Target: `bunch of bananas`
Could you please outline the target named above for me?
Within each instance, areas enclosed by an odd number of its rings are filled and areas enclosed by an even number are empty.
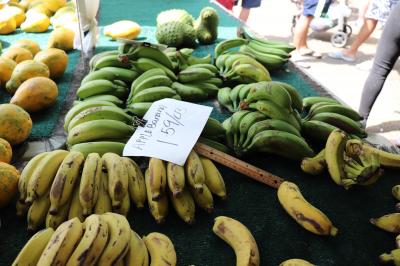
[[[298,121],[299,119],[299,113],[301,113],[303,109],[303,99],[296,89],[288,83],[275,81],[263,81],[263,82],[244,84],[239,84],[232,89],[227,87],[219,89],[217,97],[220,105],[232,112],[249,107],[249,104],[253,104],[260,100],[264,100],[273,101],[277,105],[286,108],[288,112],[292,112],[294,110]]]
[[[56,229],[48,228],[38,232],[32,236],[19,253],[12,265],[84,265],[142,265],[146,266],[150,265],[167,265],[176,266],[177,258],[174,246],[171,240],[164,234],[153,232],[142,238],[134,231],[131,228],[128,221],[124,216],[114,213],[108,212],[100,215],[94,214],[87,217],[83,223],[77,218],[73,218],[60,224]]]
[[[381,166],[380,159],[378,154],[367,149],[359,150],[351,150],[353,140],[349,140],[347,134],[339,129],[334,129],[329,135],[324,149],[319,154],[312,158],[305,158],[302,160],[301,167],[304,172],[314,175],[319,175],[327,168],[330,175],[334,182],[338,185],[340,185],[347,189],[356,184],[363,185],[369,185],[374,183],[383,174],[383,170],[379,167]]]
[[[236,39],[230,39],[219,43],[215,48],[215,66],[219,69],[220,75],[224,77],[228,81],[235,83],[250,83],[262,81],[270,81],[271,79],[269,72],[261,63],[259,63],[255,57],[247,52],[233,51],[230,49],[236,48],[249,42],[244,39],[238,38]]]
[[[358,121],[362,119],[358,113],[352,109],[341,104],[337,101],[331,98],[318,96],[314,96],[312,97],[307,97],[303,99],[304,109],[309,111],[307,115],[304,119],[302,126],[302,131],[306,137],[320,144],[325,144],[328,137],[331,132],[336,129],[340,129],[355,137],[366,137],[366,132]]]
[[[247,31],[244,31],[243,37],[249,41],[247,43],[241,46],[240,51],[251,54],[262,64],[269,70],[281,69],[288,61],[290,57],[290,52],[294,50],[295,47],[285,42],[272,40],[268,40],[261,38],[259,38],[252,34]]]
[[[65,117],[64,128],[67,133],[67,145],[69,150],[82,152],[86,155],[91,152],[103,153],[108,152],[113,152],[121,155],[126,142],[131,136],[136,129],[132,126],[134,118],[123,109],[117,106],[123,102],[113,95],[98,95],[87,98],[83,101],[77,102],[68,112]]]
[[[193,149],[190,153],[184,166],[180,166],[169,162],[166,163],[159,159],[154,158],[150,158],[149,165],[145,173],[145,180],[147,192],[147,198],[150,211],[156,222],[160,224],[164,222],[168,213],[168,197],[169,197],[176,212],[180,218],[188,224],[192,224],[195,219],[195,203],[201,208],[210,213],[214,208],[213,194],[224,199],[226,196],[226,190],[224,180],[216,167],[212,161],[206,158],[199,156]]]
[[[224,216],[217,216],[212,229],[214,233],[232,247],[235,252],[236,258],[236,265],[240,266],[245,265],[260,266],[260,261],[259,250],[256,242],[253,236],[247,227],[240,222],[232,218]]]
[[[212,64],[212,59],[211,54],[209,54],[203,57],[198,57],[193,55],[194,50],[190,48],[185,48],[179,49],[179,50],[174,47],[169,47],[162,51],[169,57],[176,69],[181,70],[185,69],[190,66],[192,65],[199,64]]]
[[[87,216],[93,213],[100,214],[113,211],[126,216],[130,208],[131,200],[138,209],[143,208],[146,200],[146,191],[144,177],[138,165],[131,159],[112,153],[106,153],[102,156],[96,153],[91,153],[85,158],[82,153],[73,151],[55,150],[56,151],[42,153],[34,157],[24,168],[18,183],[19,197],[16,205],[17,215],[23,216],[27,213],[28,231],[35,231],[45,223],[47,227],[55,228],[65,220],[78,217],[81,222]]]
[[[225,144],[226,133],[225,129],[219,121],[213,118],[209,117],[204,128],[198,141],[223,152],[228,154],[231,153],[230,149]]]

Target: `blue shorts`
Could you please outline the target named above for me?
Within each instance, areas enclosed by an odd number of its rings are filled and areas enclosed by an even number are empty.
[[[247,9],[254,8],[260,7],[261,3],[261,0],[242,0],[242,7],[245,8],[249,8]]]
[[[322,13],[326,13],[332,1],[333,0],[304,0],[303,7],[303,16],[311,16],[320,17]],[[317,5],[323,5],[323,7]],[[317,11],[317,6],[318,6],[318,10]]]

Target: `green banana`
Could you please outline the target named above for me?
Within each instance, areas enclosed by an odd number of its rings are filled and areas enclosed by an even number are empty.
[[[312,120],[320,121],[328,123],[341,129],[345,131],[350,134],[353,134],[364,137],[366,134],[365,130],[361,128],[360,124],[353,120],[343,115],[338,114],[334,113],[319,113],[312,117]]]
[[[306,110],[310,109],[312,105],[323,102],[330,103],[340,104],[338,101],[332,98],[321,96],[309,96],[311,97],[307,97],[303,98],[303,108]]]
[[[217,139],[222,137],[223,139],[225,136],[225,129],[223,128],[221,123],[217,120],[213,118],[209,117],[203,130],[201,134],[202,136],[210,138]]]
[[[110,55],[118,55],[118,50],[110,50],[112,51],[107,51],[101,52],[97,54],[96,54],[90,59],[89,63],[90,71],[94,71],[95,66],[96,62],[102,58],[103,57]]]
[[[235,38],[237,39],[231,39],[223,41],[217,44],[215,48],[214,53],[215,58],[216,58],[224,53],[224,52],[236,47],[247,44],[249,41],[245,39],[239,38]]]
[[[218,75],[218,68],[212,64],[206,63],[202,63],[204,64],[198,64],[192,65],[186,68],[187,69],[194,69],[203,68],[207,69],[216,75],[217,73]]]
[[[257,122],[267,119],[267,116],[264,114],[260,112],[256,111],[257,112],[252,112],[241,119],[239,126],[239,135],[240,137],[238,142],[237,145],[242,145],[244,142],[247,136],[249,128]]]
[[[271,83],[279,85],[283,87],[289,94],[291,98],[292,102],[292,107],[297,110],[301,113],[303,109],[303,99],[301,95],[299,93],[294,87],[287,83],[283,82],[274,81],[270,81]]]
[[[130,101],[134,94],[135,88],[136,88],[138,84],[151,77],[154,76],[162,75],[166,76],[167,75],[164,70],[163,70],[159,68],[154,68],[144,72],[139,76],[132,82],[131,87],[130,94],[129,94],[127,102],[131,102]]]
[[[133,121],[133,118],[129,115],[122,109],[118,107],[114,106],[101,106],[89,108],[81,112],[72,119],[69,123],[67,133],[76,126],[85,122],[96,120],[107,119],[120,121],[130,125]]]
[[[191,85],[199,88],[205,92],[208,96],[212,96],[213,97],[217,95],[219,90],[219,89],[216,85],[209,83],[203,82],[199,82],[201,83],[188,83],[184,85]]]
[[[228,79],[244,83],[250,83],[262,81],[270,81],[271,79],[270,75],[268,71],[264,71],[267,69],[261,69],[251,64],[238,64],[233,67],[231,71],[230,71],[224,76]]]
[[[117,139],[126,137],[130,137],[134,131],[134,127],[126,124],[120,121],[106,119],[96,120],[85,122],[76,126],[70,130],[67,139],[67,143],[71,146],[79,143],[95,141],[101,140],[105,138],[110,139]]]
[[[239,107],[240,105],[240,104],[247,96],[250,91],[250,90],[252,86],[251,85],[253,84],[246,84],[246,85],[241,88],[240,87],[239,94]]]
[[[211,54],[207,54],[209,55],[200,58],[192,55],[188,57],[187,61],[189,65],[189,66],[199,64],[211,64],[212,62],[212,58]],[[182,52],[182,49],[181,50]]]
[[[120,56],[118,55],[107,55],[103,57],[102,57],[97,60],[96,61],[93,66],[93,70],[97,70],[101,69],[105,67],[112,67],[127,68],[131,68],[131,64],[130,62],[125,60],[121,60]]]
[[[127,110],[137,116],[142,117],[143,117],[148,110],[151,106],[154,103],[150,102],[140,102],[138,103],[132,103],[127,105]]]
[[[139,74],[135,71],[128,69],[116,67],[105,67],[103,68],[93,72],[91,72],[82,80],[81,85],[89,81],[101,79],[104,79],[112,81],[115,80],[121,80],[125,82],[130,83],[137,78]]]
[[[78,151],[82,153],[86,157],[88,154],[93,153],[99,153],[100,156],[107,152],[112,152],[121,155],[125,146],[125,143],[116,142],[108,141],[100,141],[96,142],[89,142],[81,143],[73,145],[68,149],[71,151]]]
[[[231,64],[231,66],[228,66],[230,59],[229,61],[229,57],[225,62],[225,64],[226,68],[224,69],[230,69],[230,68],[240,64],[248,64],[252,65],[266,73],[268,73],[268,77],[269,76],[269,72],[265,67],[265,66],[260,63],[254,58],[246,54],[241,54],[241,57],[238,58],[234,60]],[[233,57],[233,56],[234,55],[230,56]]]
[[[338,185],[342,185],[342,179],[346,178],[346,174],[344,171],[344,167],[345,163],[344,158],[344,154],[346,146],[347,136],[344,131],[338,130],[334,130],[329,136],[326,143],[325,150],[325,159],[329,173],[334,182]]]
[[[225,144],[219,142],[212,139],[210,139],[206,137],[200,137],[198,140],[198,142],[202,143],[213,148],[223,152],[230,155],[231,151]]]
[[[151,69],[158,68],[162,69],[167,75],[169,77],[173,80],[177,80],[177,77],[173,71],[169,68],[152,59],[146,58],[140,58],[133,62],[134,66],[135,66],[143,72],[147,71]]]
[[[267,130],[259,133],[255,135],[250,145],[243,152],[265,152],[279,155],[286,158],[299,161],[306,157],[314,157],[314,152],[303,139],[293,134],[287,132],[276,130]]]
[[[169,69],[173,71],[174,69],[172,62],[166,54],[164,53],[159,49],[155,47],[145,45],[141,44],[143,45],[138,46],[136,50],[135,48],[134,51],[135,52],[126,54],[130,59],[135,60],[141,58],[146,58],[151,59],[161,64]]]
[[[223,85],[223,81],[219,78],[218,77],[214,77],[212,78],[211,78],[205,81],[207,83],[212,84],[218,87],[221,87]]]
[[[215,77],[215,73],[206,68],[186,68],[185,70],[181,71],[178,75],[179,82],[183,83],[187,83],[200,82],[207,80],[213,77]]]
[[[228,53],[224,53],[226,54],[219,55],[218,57],[214,57],[216,58],[215,60],[215,64],[218,69],[219,69],[219,73],[224,73],[225,71],[225,62],[229,57],[232,54]]]
[[[313,120],[309,120],[311,121],[306,121],[302,123],[302,131],[306,137],[312,139],[312,140],[316,140],[324,144],[325,144],[331,132],[339,128],[325,122]]]
[[[359,121],[363,118],[354,110],[348,107],[339,104],[335,105],[331,104],[333,105],[325,105],[318,107],[314,109],[309,114],[309,116],[312,120],[312,117],[320,113],[336,113],[347,117],[355,121]]]
[[[140,92],[146,89],[158,86],[163,86],[170,87],[172,84],[172,82],[170,78],[164,75],[154,75],[144,80],[135,86],[133,93],[134,96]]]
[[[222,126],[225,128],[226,132],[226,142],[228,147],[233,148],[234,148],[234,133],[232,129],[232,125],[231,120],[232,122],[232,116],[231,116],[222,123]]]
[[[110,102],[116,105],[117,106],[121,106],[125,103],[117,97],[113,95],[103,94],[99,95],[96,95],[85,98],[83,101],[94,101],[92,100],[103,101]]]
[[[129,91],[130,90],[126,87],[123,87],[121,86],[115,90],[110,92],[109,94],[115,96],[120,99],[123,100],[125,100],[127,98]]]
[[[266,45],[263,44],[255,40],[251,40],[247,45],[249,47],[259,52],[269,54],[276,55],[285,58],[289,58],[290,56],[291,55],[287,52],[281,49],[276,48]]]
[[[241,89],[245,86],[247,85],[245,84],[240,84],[236,86],[230,91],[230,99],[233,104],[233,109],[236,110],[239,108],[239,93]]]
[[[218,101],[220,105],[224,106],[226,108],[231,112],[235,112],[234,111],[233,103],[230,97],[231,92],[231,88],[227,87],[225,87],[220,89],[219,90],[217,96]]]
[[[240,51],[247,52],[251,54],[261,63],[269,70],[273,70],[277,69],[282,68],[282,66],[288,62],[288,58],[279,56],[278,55],[268,54],[261,52],[258,51],[250,47],[246,46],[242,46],[240,50]]]
[[[163,86],[156,86],[158,87],[154,87],[142,90],[132,97],[132,103],[145,102],[152,102],[165,98],[169,98],[177,94],[176,93],[175,91],[169,87]]]
[[[295,48],[294,46],[282,41],[271,40],[263,39],[265,38],[260,38],[251,33],[249,33],[246,29],[243,33],[244,37],[245,38],[252,41],[257,42],[265,46],[270,47],[271,47],[285,51],[288,53],[289,53],[296,49]]]
[[[192,85],[186,84],[182,84],[178,82],[174,82],[171,87],[176,91],[176,93],[180,95],[183,100],[188,101],[199,101],[204,100],[208,98],[208,94],[200,88]]]
[[[78,88],[77,92],[77,96],[82,99],[95,95],[102,94],[109,94],[117,89],[121,87],[121,86],[116,85],[112,82],[108,80],[93,80],[87,82]]]

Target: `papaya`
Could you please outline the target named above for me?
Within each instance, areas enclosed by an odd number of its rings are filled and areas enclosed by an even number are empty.
[[[2,57],[5,57],[10,59],[16,62],[17,64],[23,61],[28,60],[32,60],[33,58],[33,57],[32,53],[28,50],[24,48],[20,47],[9,47],[2,55]]]
[[[10,80],[12,73],[17,64],[16,62],[8,58],[4,57],[0,57],[0,87],[4,87],[6,83]]]
[[[0,162],[9,163],[11,162],[12,156],[12,148],[9,142],[6,140],[2,138],[0,138]]]
[[[18,170],[13,166],[9,164],[2,162],[0,162],[0,208],[2,208],[9,204],[17,192],[18,181],[20,176],[20,174]]]
[[[131,40],[136,38],[140,33],[141,31],[141,27],[136,22],[127,20],[122,20],[106,26],[104,28],[104,35],[110,37],[114,40],[118,38],[122,38]]]
[[[47,108],[55,104],[58,94],[58,88],[55,82],[48,78],[44,77],[35,77],[27,80],[22,83],[13,96],[10,101],[11,104],[17,105],[21,107],[26,111],[30,113],[39,111]]]
[[[34,0],[36,1],[32,1],[29,6],[31,7],[32,6],[36,3],[38,2],[43,4],[45,6],[52,12],[54,13],[55,12],[59,9],[66,5],[66,0]]]
[[[25,60],[17,65],[14,69],[10,79],[6,84],[6,90],[13,95],[20,85],[26,80],[30,78],[40,76],[50,78],[50,73],[49,68],[43,63],[32,60]]]
[[[19,27],[26,18],[24,10],[18,7],[14,6],[7,6],[0,11],[0,16],[10,16],[14,18],[16,23],[16,27]]]
[[[36,42],[32,40],[28,39],[21,39],[11,45],[10,48],[15,47],[21,47],[26,49],[30,51],[34,57],[40,50],[41,50],[39,44]]]
[[[31,32],[38,33],[47,31],[50,25],[50,21],[49,17],[44,14],[40,13],[31,13],[21,25],[21,30],[25,32]]]
[[[63,27],[65,27],[70,24],[74,24],[78,23],[78,18],[74,7],[69,6],[65,6],[60,9],[51,17],[50,21],[54,28]]]
[[[8,141],[12,145],[16,145],[21,143],[28,138],[32,128],[32,121],[30,115],[25,110],[18,106],[13,104],[0,104],[0,137]]]
[[[43,3],[39,2],[34,2],[26,13],[26,16],[29,16],[34,13],[40,13],[44,14],[50,18],[52,16],[53,12],[46,7]]]
[[[15,31],[16,29],[17,28],[15,19],[11,16],[0,16],[0,34],[9,34]]]
[[[34,60],[40,62],[41,62],[47,65],[50,71],[50,78],[54,80],[60,78],[64,73],[67,67],[68,63],[68,58],[67,54],[63,50],[56,48],[50,48],[43,50],[34,56]]]
[[[50,35],[48,43],[48,48],[56,48],[61,49],[65,51],[73,50],[74,33],[75,32],[70,29],[62,27],[57,27],[59,28],[54,29],[52,33]]]

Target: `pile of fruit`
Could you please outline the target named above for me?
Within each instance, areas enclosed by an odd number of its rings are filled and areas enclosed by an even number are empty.
[[[196,47],[197,43],[196,40],[201,44],[210,44],[216,41],[218,37],[218,31],[219,17],[217,11],[211,7],[204,7],[201,11],[198,18],[195,20],[192,15],[185,10],[179,9],[172,9],[161,12],[157,17],[157,27],[156,36],[157,40],[160,44],[164,44],[168,46],[180,48],[183,47]]]
[[[177,258],[173,243],[166,235],[157,232],[153,232],[142,238],[134,231],[131,228],[127,219],[123,216],[118,214],[108,212],[100,215],[94,214],[87,217],[84,222],[77,218],[73,218],[60,224],[57,228],[48,228],[38,232],[32,236],[19,253],[12,265],[150,265],[176,265]]]

